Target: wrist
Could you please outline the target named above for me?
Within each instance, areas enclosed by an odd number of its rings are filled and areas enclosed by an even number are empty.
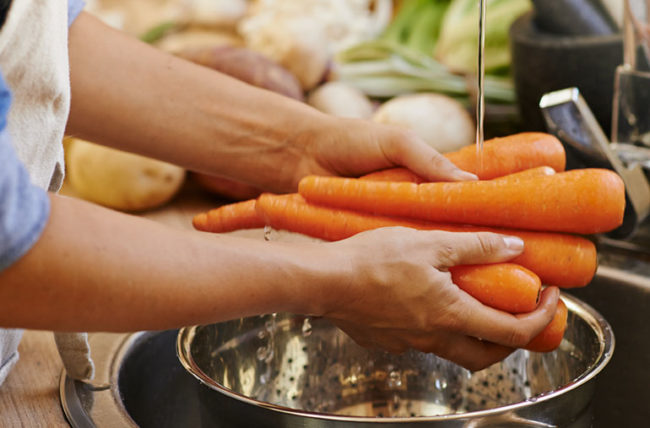
[[[349,261],[344,257],[339,257],[339,252],[333,250],[330,243],[303,243],[299,244],[286,244],[290,268],[285,270],[288,274],[288,278],[279,286],[284,297],[282,311],[306,315],[319,316],[326,315],[339,305],[342,292],[341,287],[349,281]]]

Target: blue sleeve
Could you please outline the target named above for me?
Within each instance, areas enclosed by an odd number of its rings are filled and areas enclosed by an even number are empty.
[[[46,191],[35,186],[31,183],[29,175],[25,167],[18,158],[11,144],[10,137],[6,125],[7,115],[12,96],[0,75],[0,271],[4,270],[24,255],[35,243],[39,238],[47,222],[49,215],[49,200]]]
[[[81,12],[86,3],[82,0],[68,0],[68,25],[69,27]]]

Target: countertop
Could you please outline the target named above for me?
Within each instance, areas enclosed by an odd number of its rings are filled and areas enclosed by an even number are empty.
[[[69,427],[62,410],[59,399],[59,381],[62,365],[54,343],[53,334],[45,331],[26,331],[19,347],[20,360],[0,389],[0,427]],[[215,207],[225,202],[199,190],[189,182],[171,203],[159,209],[142,214],[142,216],[168,225],[175,228],[192,229],[191,218],[197,213]],[[74,193],[68,191],[69,195]]]

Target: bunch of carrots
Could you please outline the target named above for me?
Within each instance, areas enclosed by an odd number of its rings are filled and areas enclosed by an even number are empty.
[[[625,205],[625,185],[616,173],[603,169],[565,170],[566,156],[562,144],[554,136],[543,133],[522,133],[485,141],[481,160],[474,145],[444,155],[458,167],[479,175],[475,182],[431,183],[402,168],[387,169],[358,178],[308,176],[299,183],[299,193],[286,195],[263,194],[256,199],[223,206],[195,216],[193,222],[195,229],[216,233],[267,226],[299,233],[329,241],[344,239],[363,231],[388,226],[404,226],[418,229],[463,232],[487,231],[520,237],[526,243],[523,253],[508,263],[454,267],[450,269],[454,283],[486,305],[515,314],[536,309],[543,284],[568,288],[586,286],[592,279],[597,269],[597,255],[594,243],[583,236],[610,231],[622,224]],[[547,353],[559,347],[566,328],[568,311],[561,299],[554,317],[548,326],[525,347],[529,350]]]

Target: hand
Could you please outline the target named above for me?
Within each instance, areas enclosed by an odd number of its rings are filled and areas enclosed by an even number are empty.
[[[338,247],[335,251],[348,261],[350,269],[335,293],[328,293],[334,298],[323,315],[333,321],[362,346],[378,348],[399,353],[411,348],[436,354],[472,370],[479,370],[503,359],[517,347],[523,347],[549,323],[555,311],[559,293],[557,287],[549,287],[544,291],[538,309],[528,314],[513,315],[485,306],[455,285],[446,269],[454,265],[502,262],[518,255],[523,250],[523,244],[519,239],[490,233],[454,233],[430,231],[420,231],[404,228],[386,228],[359,234],[352,238],[329,245]]]
[[[313,133],[298,134],[295,146],[303,148],[306,155],[296,169],[295,184],[304,176],[309,174],[326,175],[335,175],[356,177],[373,171],[396,166],[406,167],[421,176],[431,181],[453,181],[476,180],[476,175],[461,170],[412,132],[398,127],[377,124],[369,121],[321,116],[316,123],[324,126],[323,130]]]

